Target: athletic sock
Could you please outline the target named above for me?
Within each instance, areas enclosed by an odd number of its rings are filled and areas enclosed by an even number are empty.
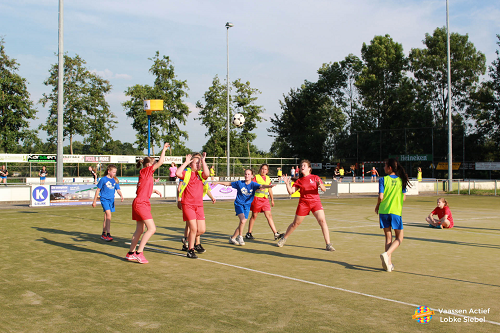
[[[133,255],[135,253],[133,252],[128,252],[129,255]]]
[[[140,252],[136,251],[135,253],[138,255],[143,252]]]

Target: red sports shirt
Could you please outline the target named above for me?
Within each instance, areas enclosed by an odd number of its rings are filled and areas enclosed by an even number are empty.
[[[136,202],[140,202],[149,201],[153,190],[153,185],[154,181],[153,176],[154,171],[153,166],[149,166],[140,170],[139,176],[139,180],[137,184],[136,197]]]
[[[293,186],[300,189],[300,200],[315,201],[320,201],[320,197],[318,193],[318,188],[317,181],[322,182],[321,178],[316,175],[311,174],[300,178],[295,182]]]
[[[198,206],[203,206],[203,184],[202,180],[197,172],[192,172],[188,184],[185,189],[182,195],[182,201],[181,199],[182,204]],[[186,171],[184,170],[180,179],[184,180],[185,175]]]

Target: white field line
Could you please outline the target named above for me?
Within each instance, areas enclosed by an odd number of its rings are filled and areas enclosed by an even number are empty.
[[[286,276],[262,271],[216,261],[200,258],[197,259],[207,262],[225,266],[239,269],[261,274],[280,278],[293,281],[317,286],[345,292],[353,294],[367,297],[389,302],[410,306],[416,308],[420,306],[420,305],[405,302],[387,298],[369,294],[355,291],[343,288],[331,286],[296,278]],[[160,252],[166,253],[178,256],[186,256],[183,254],[169,251],[145,246],[146,249],[152,250]],[[500,322],[485,320],[485,322],[496,325],[500,326]],[[464,318],[469,317],[465,315],[459,314],[446,314]],[[437,313],[440,310],[437,308],[432,308],[428,307]],[[131,243],[125,243],[129,245]]]

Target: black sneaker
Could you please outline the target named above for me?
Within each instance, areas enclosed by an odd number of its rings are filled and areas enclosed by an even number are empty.
[[[202,246],[201,244],[197,244],[194,246],[194,250],[198,253],[205,253],[206,251]]]
[[[253,233],[247,232],[245,236],[246,239],[253,239],[251,240],[255,239],[253,235],[251,234]]]
[[[188,251],[188,246],[185,244],[184,243],[181,250],[184,251]]]
[[[284,237],[284,235],[286,234],[277,232],[274,236],[274,240],[278,240]]]
[[[194,249],[191,249],[187,251],[187,258],[197,259],[198,258],[194,251]]]

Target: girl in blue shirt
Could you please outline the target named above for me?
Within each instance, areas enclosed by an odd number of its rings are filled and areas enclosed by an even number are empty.
[[[115,191],[120,195],[122,203],[124,200],[116,175],[117,168],[113,165],[108,165],[107,169],[105,173],[104,177],[102,177],[97,185],[97,189],[95,195],[92,205],[95,209],[97,198],[100,192],[100,202],[104,212],[103,231],[100,238],[108,242],[113,240],[110,234],[111,213],[115,211],[114,199],[115,195]]]
[[[234,202],[236,215],[240,220],[239,224],[234,233],[230,238],[229,243],[236,245],[245,245],[243,238],[245,224],[248,218],[250,207],[255,195],[255,191],[262,188],[271,188],[276,185],[262,185],[252,181],[253,175],[253,171],[250,169],[245,169],[245,181],[225,182],[215,182],[212,184],[219,184],[225,186],[230,186],[237,190],[237,196]]]

